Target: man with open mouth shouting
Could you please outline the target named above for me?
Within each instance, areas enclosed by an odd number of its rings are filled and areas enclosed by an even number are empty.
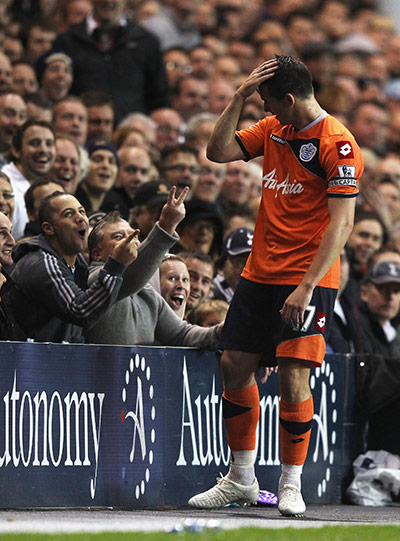
[[[95,282],[88,288],[88,267],[81,253],[86,248],[89,225],[85,210],[78,200],[72,195],[57,191],[44,198],[40,205],[38,216],[42,234],[19,244],[14,254],[15,266],[12,274],[15,284],[7,294],[7,304],[22,333],[21,340],[31,339],[44,342],[82,342],[82,327],[90,326],[115,302],[122,283],[122,274],[127,266],[137,258],[137,230],[133,230],[129,235],[116,244]]]

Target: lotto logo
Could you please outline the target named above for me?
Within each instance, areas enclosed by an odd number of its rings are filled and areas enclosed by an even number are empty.
[[[339,158],[354,158],[354,155],[352,147],[349,141],[343,141],[341,142],[336,142],[336,145]]]
[[[316,329],[322,332],[326,331],[325,330],[326,322],[326,314],[321,312],[317,312],[316,319],[316,324],[315,322]]]

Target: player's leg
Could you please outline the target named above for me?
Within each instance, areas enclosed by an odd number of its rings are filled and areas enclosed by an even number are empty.
[[[259,493],[259,486],[255,477],[254,466],[256,456],[256,430],[259,417],[259,394],[254,375],[259,363],[260,355],[236,351],[225,350],[222,356],[221,365],[224,386],[223,399],[223,415],[229,444],[231,451],[231,462],[228,474],[219,480],[217,485],[206,491],[193,497],[189,501],[190,506],[200,508],[214,508],[223,506],[233,503],[243,504],[257,501]]]
[[[225,351],[221,360],[221,366],[224,384],[223,401],[223,414],[227,435],[228,443],[231,450],[231,464],[228,476],[231,480],[246,485],[252,485],[255,478],[254,467],[255,459],[256,431],[259,418],[259,395],[258,388],[254,375],[259,365],[260,355],[233,351]]]
[[[280,406],[280,429],[282,472],[280,480],[278,495],[279,501],[278,508],[281,513],[288,516],[300,515],[304,513],[305,506],[301,493],[301,473],[307,454],[311,432],[313,416],[313,401],[309,385],[310,367],[317,367],[322,365],[324,358],[326,346],[325,338],[329,331],[329,327],[331,322],[336,291],[328,288],[315,287],[310,304],[306,310],[304,322],[298,329],[291,329],[287,325],[283,325],[276,338],[276,355],[279,368],[278,372],[279,376],[281,397]],[[283,287],[279,289],[282,295],[281,302],[287,297],[288,291]]]
[[[256,429],[259,417],[259,394],[254,375],[258,368],[262,353],[265,349],[265,342],[269,340],[273,346],[273,337],[269,329],[271,298],[273,287],[248,281],[241,278],[233,297],[219,342],[219,347],[224,350],[221,361],[224,390],[223,395],[223,414],[228,440],[231,450],[231,466],[228,474],[218,481],[217,485],[211,489],[195,496],[188,501],[191,506],[206,508],[220,507],[235,502],[257,501],[259,489],[254,473]]]
[[[278,358],[280,390],[281,395],[280,404],[280,433],[282,472],[279,482],[278,496],[279,500],[278,509],[285,516],[298,516],[304,514],[306,507],[301,494],[301,474],[307,455],[310,439],[313,415],[313,400],[309,385],[310,368],[307,366],[307,362],[298,359]]]

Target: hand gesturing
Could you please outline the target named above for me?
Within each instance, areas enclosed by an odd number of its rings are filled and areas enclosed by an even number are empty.
[[[184,219],[186,212],[184,202],[189,191],[190,187],[185,187],[179,195],[178,197],[175,197],[176,193],[176,186],[173,186],[170,191],[167,203],[164,206],[161,212],[159,223],[160,227],[170,234],[174,234],[176,226]]]

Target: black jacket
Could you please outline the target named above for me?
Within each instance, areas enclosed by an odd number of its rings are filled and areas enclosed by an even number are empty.
[[[11,275],[15,283],[6,296],[7,305],[13,317],[23,332],[22,340],[29,338],[42,342],[76,342],[83,341],[81,327],[90,326],[115,302],[122,283],[122,276],[125,266],[109,258],[95,282],[87,290],[88,268],[83,257],[79,254],[76,260],[74,272],[49,244],[42,234],[18,245],[13,256],[16,263]]]
[[[116,32],[114,44],[109,51],[101,51],[97,45],[95,35],[89,35],[87,31],[86,19],[82,23],[72,26],[68,31],[57,38],[54,44],[54,49],[62,50],[72,58],[74,63],[74,79],[71,93],[77,95],[88,90],[97,90],[106,92],[113,97],[117,124],[125,116],[132,112],[140,112],[148,114],[155,109],[169,106],[169,90],[165,67],[158,40],[144,28],[129,22],[124,26],[119,27]]]
[[[130,209],[132,208],[132,201],[123,187],[114,187],[109,190],[106,194],[103,203],[99,209],[107,213],[117,210],[120,214],[123,219],[129,220]]]
[[[400,354],[400,332],[398,331],[396,336],[392,342],[388,342],[386,335],[378,321],[373,317],[367,306],[364,302],[360,301],[358,307],[360,316],[361,340],[362,341],[361,348],[356,352],[375,354],[387,357],[395,357],[399,358]]]
[[[7,304],[7,300],[9,292],[14,285],[14,282],[7,270],[3,267],[1,270],[1,274],[5,276],[7,280],[0,290],[0,340],[5,341],[5,340],[14,341],[22,340],[23,335],[21,330],[16,323]]]

